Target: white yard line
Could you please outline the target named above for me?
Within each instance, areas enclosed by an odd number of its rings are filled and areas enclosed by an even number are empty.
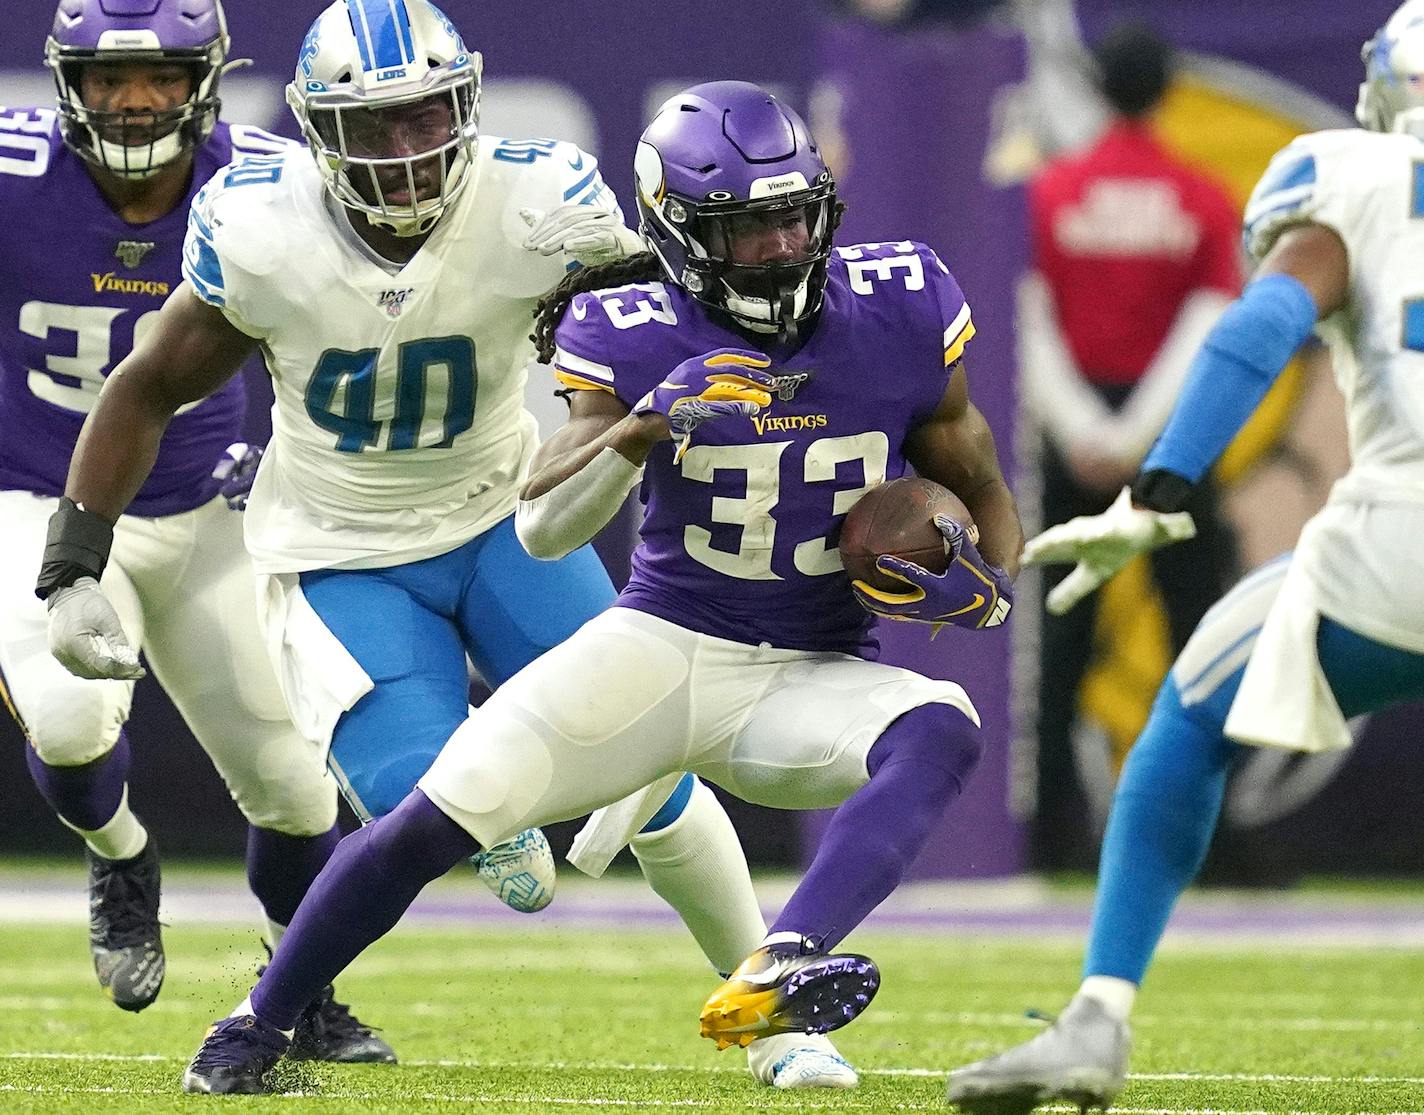
[[[662,1063],[632,1063],[605,1061],[431,1059],[400,1061],[404,1067],[506,1070],[609,1071],[651,1073],[687,1072],[720,1074],[745,1072],[745,1066],[716,1066]],[[1218,1082],[1359,1085],[1424,1085],[1424,1077],[1400,1076],[1336,1076],[1312,1074],[1179,1073],[1131,1073],[1130,1080],[1144,1082]],[[93,1054],[50,1051],[17,1051],[0,1054],[0,1060],[44,1060],[78,1062],[161,1063],[184,1063],[185,1058],[154,1053],[134,1054]],[[945,1077],[949,1068],[892,1067],[858,1070],[862,1076],[913,1077]],[[1114,1106],[1114,1111],[1128,1110]]]

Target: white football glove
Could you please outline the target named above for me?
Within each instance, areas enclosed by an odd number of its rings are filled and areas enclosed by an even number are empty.
[[[525,208],[519,214],[531,230],[522,247],[548,257],[563,252],[570,261],[586,266],[594,266],[645,250],[644,242],[637,233],[625,227],[616,213],[591,205],[569,203],[546,213],[542,210]]]
[[[1057,616],[1065,613],[1109,579],[1137,555],[1195,536],[1196,528],[1189,512],[1164,513],[1133,507],[1129,488],[1125,486],[1108,510],[1098,515],[1079,517],[1050,528],[1025,543],[1023,564],[1077,563],[1076,567],[1047,595],[1047,610]]]
[[[74,675],[87,679],[138,680],[147,672],[139,664],[138,655],[124,633],[119,617],[93,577],[80,577],[74,584],[55,591],[47,598],[49,646],[54,657]]]

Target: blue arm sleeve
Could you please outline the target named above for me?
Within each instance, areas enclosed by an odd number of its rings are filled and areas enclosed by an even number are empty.
[[[1165,428],[1140,468],[1142,473],[1163,469],[1197,483],[1249,418],[1290,359],[1311,333],[1319,311],[1305,286],[1292,276],[1273,273],[1250,283],[1209,334],[1191,365],[1183,391]]]

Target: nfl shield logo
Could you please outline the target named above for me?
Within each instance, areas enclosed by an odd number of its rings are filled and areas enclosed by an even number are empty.
[[[115,253],[116,257],[129,269],[137,268],[146,255],[157,245],[153,242],[123,240],[118,243]]]
[[[383,290],[378,297],[378,306],[386,310],[390,317],[395,318],[399,316],[408,300],[413,293],[413,288]]]

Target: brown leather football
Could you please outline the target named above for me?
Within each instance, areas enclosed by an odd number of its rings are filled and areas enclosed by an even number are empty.
[[[904,590],[904,584],[881,573],[874,564],[880,555],[893,555],[941,574],[948,566],[944,539],[932,521],[937,514],[946,514],[966,527],[971,540],[977,540],[978,531],[967,508],[958,497],[938,483],[919,477],[903,477],[872,488],[854,505],[843,521],[839,541],[839,550],[843,565],[849,576],[888,591]]]

